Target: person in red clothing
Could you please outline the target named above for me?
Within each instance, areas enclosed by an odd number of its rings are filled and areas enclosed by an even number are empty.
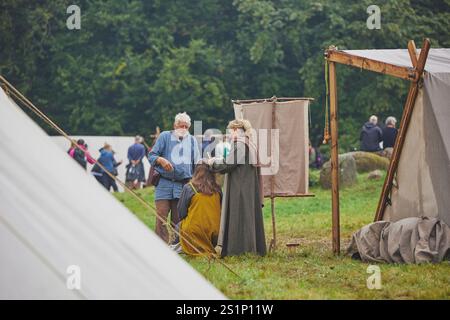
[[[97,161],[89,154],[88,147],[85,143],[83,139],[79,139],[77,142],[78,149],[76,146],[73,146],[69,149],[68,154],[78,163],[85,169],[87,168],[87,163],[93,164]]]

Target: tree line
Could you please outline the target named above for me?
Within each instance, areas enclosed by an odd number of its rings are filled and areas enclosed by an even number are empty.
[[[45,0],[39,1],[5,0],[0,2],[0,73],[72,135],[149,135],[157,125],[164,129],[170,129],[173,117],[177,112],[186,111],[196,120],[203,120],[203,128],[211,127],[222,129],[233,116],[231,99],[264,98],[274,96],[293,97],[304,96],[316,99],[311,106],[311,140],[315,145],[320,142],[324,124],[325,81],[323,52],[331,44],[343,49],[406,48],[408,39],[414,39],[419,47],[424,37],[430,38],[433,47],[450,47],[450,0],[393,0],[389,1],[299,0],[201,0],[120,0]],[[382,119],[391,115],[400,117],[408,87],[406,81],[338,65],[338,80],[340,148],[347,151],[358,147],[359,129],[372,113]],[[77,4],[81,10],[81,30],[69,30],[66,25],[67,6]],[[381,29],[367,29],[367,6],[377,4],[381,10]]]

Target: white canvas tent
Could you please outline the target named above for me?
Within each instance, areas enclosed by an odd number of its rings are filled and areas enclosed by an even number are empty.
[[[128,210],[84,171],[62,150],[0,89],[0,299],[218,299],[225,297],[170,249]],[[69,266],[79,266],[81,290],[68,290],[66,283],[71,274],[66,273]]]
[[[422,50],[417,50],[413,41],[408,42],[408,49],[366,50],[347,50],[341,51],[331,46],[326,52],[326,58],[330,65],[330,89],[332,128],[334,124],[335,129],[332,133],[332,145],[337,150],[337,128],[336,119],[337,103],[335,62],[389,75],[411,81],[411,83],[390,165],[376,214],[375,220],[397,221],[403,218],[426,216],[439,218],[450,226],[450,86],[450,48],[430,49],[430,41],[425,38]],[[339,194],[338,181],[334,181],[333,194],[333,236],[335,252],[339,252]],[[333,155],[337,162],[337,152]]]

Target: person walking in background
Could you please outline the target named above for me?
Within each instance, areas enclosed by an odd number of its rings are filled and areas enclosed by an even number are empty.
[[[203,254],[215,254],[215,246],[217,245],[220,223],[221,197],[222,197],[221,187],[217,184],[215,174],[210,169],[207,163],[201,163],[196,166],[193,178],[189,183],[184,186],[177,207],[180,221],[180,234],[181,236],[179,244],[173,247],[173,250],[195,256]]]
[[[88,150],[88,146],[87,145],[83,139],[78,139],[77,143],[78,149],[77,147],[72,145],[72,147],[68,150],[68,154],[79,164],[85,169],[87,169],[87,163],[94,164],[96,161],[90,154]]]
[[[323,163],[322,160],[322,155],[319,149],[320,148],[313,147],[311,143],[311,141],[309,141],[309,166],[310,168],[319,169],[321,168]]]
[[[146,149],[143,143],[143,138],[140,136],[136,136],[134,144],[129,147],[128,150],[127,155],[129,162],[127,165],[126,177],[126,181],[128,185],[131,189],[139,189],[141,186],[141,182],[145,181],[145,175],[144,166],[142,160],[146,154]]]
[[[378,119],[374,114],[369,119],[369,121],[364,124],[362,128],[360,133],[361,151],[372,152],[376,152],[381,150],[380,145],[379,145],[383,138],[382,130],[377,125]]]
[[[122,160],[121,160],[118,162],[115,161],[115,154],[116,154],[114,150],[112,150],[113,157],[114,161],[114,166],[113,173],[112,171],[113,176],[117,177],[118,175],[118,171],[117,167],[122,163]],[[114,192],[119,192],[118,187],[115,179],[112,179],[111,186]]]
[[[156,221],[155,232],[161,239],[167,243],[169,242],[169,234],[166,225],[169,213],[171,217],[171,225],[175,228],[175,222],[179,220],[177,207],[183,186],[188,183],[193,174],[194,165],[200,158],[200,153],[196,139],[189,132],[191,121],[190,117],[184,112],[176,115],[172,131],[165,131],[160,134],[155,144],[149,154],[149,162],[154,168],[159,178],[157,179],[152,178],[155,189],[155,204],[158,217]],[[176,237],[172,243],[178,243]]]
[[[105,143],[103,148],[100,149],[100,156],[98,160],[97,160],[108,172],[114,176],[117,176],[117,167],[123,162],[121,161],[117,162],[114,156],[114,152],[110,144]],[[118,188],[115,182],[115,180],[106,173],[104,171],[102,168],[99,168],[99,173],[101,174],[101,178],[96,180],[100,180],[102,184],[109,192],[112,187],[114,192],[118,192]]]

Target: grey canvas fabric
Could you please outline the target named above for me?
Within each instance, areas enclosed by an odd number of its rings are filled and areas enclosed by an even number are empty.
[[[96,182],[94,178],[69,157],[64,149],[59,148],[41,128],[37,125],[0,89],[0,299],[224,299],[223,295],[168,247],[132,213]],[[79,266],[81,290],[69,290],[66,284],[70,275],[76,275],[69,266]]]
[[[450,226],[450,112],[450,49],[444,48],[432,48],[429,52],[425,67],[423,86],[420,87],[405,139],[392,189],[389,198],[390,202],[386,208],[382,220],[389,221],[397,221],[404,218],[426,216],[439,218]],[[413,68],[407,49],[390,49],[388,50],[346,50],[347,53],[399,66]]]
[[[402,152],[399,159],[399,165],[390,196],[391,204],[386,207],[383,220],[394,221],[404,218],[413,216],[417,217],[421,216],[438,217],[450,226],[450,125],[450,74],[441,73],[437,74],[427,73],[424,77],[423,87],[419,91],[411,117]]]
[[[222,203],[220,228],[218,240],[218,247],[221,248],[220,255],[223,257],[233,255],[239,255],[245,253],[252,253],[260,255],[266,255],[266,248],[264,228],[260,192],[259,176],[258,172],[259,168],[249,163],[249,148],[244,142],[236,142],[233,146],[227,159],[218,163],[214,163],[212,167],[214,171],[225,174]],[[238,148],[245,148],[245,152],[238,152]],[[233,161],[228,160],[232,157]]]
[[[352,239],[347,251],[348,254],[359,258],[364,262],[377,263],[406,263],[410,264],[417,263],[436,263],[450,259],[450,227],[440,220],[435,218],[423,217],[410,217],[395,222],[383,221],[375,222],[364,227],[352,235]]]

